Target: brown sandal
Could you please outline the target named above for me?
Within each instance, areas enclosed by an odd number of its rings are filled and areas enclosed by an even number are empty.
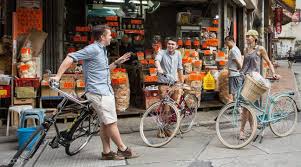
[[[125,158],[125,157],[117,155],[118,154],[112,151],[106,154],[102,153],[102,154],[101,160],[124,160]]]
[[[136,153],[132,151],[132,148],[131,150],[128,146],[127,149],[124,151],[122,151],[118,149],[117,154],[118,155],[124,157],[126,159],[136,158],[140,156]]]

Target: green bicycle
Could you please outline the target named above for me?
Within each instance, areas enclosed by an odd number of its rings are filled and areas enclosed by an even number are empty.
[[[259,142],[261,143],[263,138],[264,132],[266,127],[269,126],[271,130],[276,136],[280,137],[284,137],[292,133],[297,123],[297,117],[298,111],[296,103],[293,97],[296,94],[292,91],[282,92],[271,95],[270,88],[267,90],[267,94],[265,102],[263,104],[264,107],[258,107],[258,105],[248,100],[241,95],[243,85],[241,85],[236,95],[235,101],[228,104],[222,108],[217,118],[216,123],[216,130],[218,138],[221,142],[221,143],[227,147],[236,149],[241,148],[249,144],[252,140],[256,134],[256,129],[261,129],[254,140],[255,142],[259,135],[261,138]],[[274,81],[271,78],[270,81]]]

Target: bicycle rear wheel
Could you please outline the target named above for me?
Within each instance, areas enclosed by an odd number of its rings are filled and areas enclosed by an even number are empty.
[[[160,101],[160,102],[155,103],[149,107],[143,115],[140,124],[140,133],[141,137],[146,144],[151,147],[161,147],[165,145],[170,142],[173,137],[175,136],[179,129],[180,121],[180,114],[177,108],[173,103],[169,102]]]
[[[98,133],[99,131],[99,122],[97,114],[93,114],[93,115],[88,114],[88,115],[82,117],[77,120],[70,130],[67,140],[69,140],[69,144],[65,147],[65,151],[67,155],[72,156],[78,153],[85,147],[92,137],[93,135]]]
[[[10,167],[18,165],[16,166],[25,166],[28,161],[32,158],[40,146],[43,142],[45,138],[46,134],[44,131],[44,128],[41,126],[40,125],[37,129],[29,138],[25,143],[17,152],[10,161],[8,165],[6,166]]]
[[[282,96],[282,97],[277,98],[275,103],[271,105],[270,115],[270,119],[272,120],[269,124],[271,131],[276,135],[280,137],[284,137],[292,133],[297,123],[297,117],[298,113],[296,103],[290,96]]]
[[[250,107],[245,104],[241,103],[238,107],[235,107],[235,102],[227,104],[225,107],[224,106],[221,110],[218,116],[216,123],[216,130],[218,138],[226,147],[237,149],[237,148],[241,148],[245,146],[251,142],[256,132],[257,123],[256,114],[252,111]]]
[[[182,113],[183,117],[180,124],[180,130],[182,133],[186,133],[190,131],[192,128],[194,121],[196,117],[198,106],[198,100],[196,96],[192,94],[186,94],[184,98],[184,100],[181,105],[184,105],[184,110],[183,108],[181,115]]]

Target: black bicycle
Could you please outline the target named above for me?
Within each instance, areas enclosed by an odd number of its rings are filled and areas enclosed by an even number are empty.
[[[12,167],[16,165],[20,166],[24,166],[35,154],[41,145],[44,143],[47,133],[52,125],[54,125],[56,135],[49,144],[53,149],[59,147],[61,144],[65,149],[66,154],[71,156],[76,154],[80,152],[87,144],[93,136],[99,132],[99,121],[97,115],[92,108],[89,101],[84,98],[85,97],[79,98],[74,96],[62,91],[63,90],[58,89],[59,83],[53,81],[49,81],[49,86],[54,90],[60,93],[61,96],[64,97],[57,107],[57,111],[55,111],[51,117],[45,119],[43,123],[39,126],[38,126],[36,131],[32,134],[23,146],[17,152],[10,161],[8,165],[0,165],[0,167]],[[56,123],[57,116],[63,113],[72,111],[73,112],[78,113],[78,117],[74,120],[70,127],[63,131],[59,131],[58,127]]]

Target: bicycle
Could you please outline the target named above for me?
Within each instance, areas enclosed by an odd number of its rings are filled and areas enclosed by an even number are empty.
[[[181,95],[179,103],[172,99],[171,94],[176,90],[174,89],[179,89],[190,90],[189,86],[185,84],[175,84],[172,88],[168,90],[168,92],[160,101],[153,104],[149,107],[143,115],[140,122],[140,135],[144,142],[146,144],[151,147],[161,147],[169,143],[172,139],[178,132],[180,129],[180,134],[185,133],[190,131],[193,125],[196,115],[198,107],[198,100],[196,96],[192,94],[188,93]],[[171,133],[168,135],[163,137],[159,137],[155,134],[159,131],[164,132],[167,130]],[[171,87],[171,83],[167,86]]]
[[[54,125],[56,135],[49,144],[50,147],[54,149],[59,147],[59,145],[65,146],[65,151],[67,155],[72,156],[80,152],[87,144],[93,136],[99,132],[99,121],[96,113],[92,109],[88,100],[81,100],[59,89],[58,90],[59,83],[51,81],[49,84],[50,88],[60,93],[60,95],[64,97],[57,107],[57,109],[50,118],[45,118],[44,122],[39,126],[37,128],[21,148],[15,153],[13,157],[10,161],[8,165],[1,165],[1,167],[12,167],[16,165],[25,166],[28,161],[33,157],[39,148],[44,142],[44,140],[51,126]],[[56,123],[57,116],[65,112],[69,112],[70,110],[73,112],[78,113],[78,116],[73,122],[67,129],[63,131],[59,131],[58,127]],[[45,146],[41,152],[41,154],[43,151],[46,147]],[[37,142],[33,142],[34,139]]]
[[[259,136],[261,137],[259,143],[261,143],[263,138],[265,128],[269,126],[271,130],[275,135],[279,137],[283,137],[289,135],[293,131],[295,126],[297,122],[297,113],[298,111],[296,103],[293,97],[295,93],[292,91],[282,92],[271,95],[271,88],[268,89],[266,99],[263,107],[259,107],[256,103],[251,102],[243,98],[241,94],[242,89],[244,85],[240,85],[240,87],[236,94],[236,98],[235,101],[228,104],[221,109],[216,121],[216,131],[218,138],[222,144],[229,148],[237,149],[243,147],[247,145],[253,140],[255,142]],[[260,129],[260,131],[257,135],[254,140],[253,139],[256,133],[256,129]],[[243,132],[248,135],[241,135],[242,126],[244,130]],[[267,78],[271,81],[275,81],[275,79]],[[249,125],[246,125],[248,121]],[[257,128],[257,123],[259,125]]]

